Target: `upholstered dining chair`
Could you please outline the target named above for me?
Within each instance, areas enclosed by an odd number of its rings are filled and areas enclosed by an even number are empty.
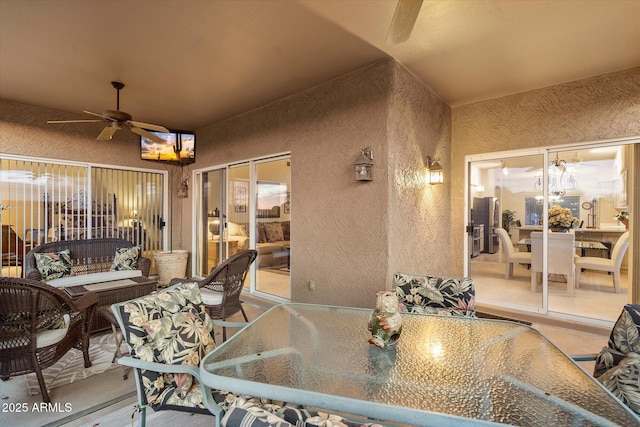
[[[98,301],[98,295],[90,292],[76,299],[70,298],[64,291],[38,281],[27,279],[0,277],[0,376],[3,381],[11,377],[35,372],[40,388],[43,401],[47,403],[51,402],[43,376],[42,370],[54,364],[73,347],[83,352],[85,368],[92,366],[89,356],[89,341],[91,324]]]
[[[398,272],[394,276],[393,285],[398,301],[399,311],[423,314],[451,315],[476,317],[474,281],[470,278],[452,278],[402,273]]]
[[[499,237],[505,258],[505,279],[510,279],[513,275],[514,264],[531,264],[531,258],[532,256],[530,252],[516,252],[507,231],[501,228],[496,228],[495,231]]]
[[[548,232],[548,274],[566,275],[567,289],[567,294],[573,297],[574,287],[574,269],[575,249],[574,247],[575,233]],[[537,286],[541,282],[540,278],[543,271],[543,232],[531,232],[531,288],[532,292],[536,292]]]
[[[202,300],[206,307],[208,313],[211,318],[217,320],[225,320],[238,312],[242,313],[244,320],[248,322],[248,318],[244,310],[240,297],[248,271],[251,265],[255,260],[257,256],[257,250],[245,250],[233,255],[212,269],[209,275],[205,278],[196,282],[200,288]],[[176,278],[171,280],[171,285],[186,281],[182,278]],[[226,326],[223,326],[223,341],[226,341]]]
[[[628,247],[629,232],[625,231],[617,240],[611,253],[611,258],[589,257],[577,257],[575,261],[575,276],[576,288],[579,288],[580,284],[581,270],[597,270],[612,273],[613,279],[613,287],[615,292],[618,293],[621,291],[620,276],[620,270],[622,261]]]

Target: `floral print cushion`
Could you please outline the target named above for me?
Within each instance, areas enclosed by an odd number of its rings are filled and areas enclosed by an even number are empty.
[[[170,364],[198,366],[202,357],[215,348],[212,332],[213,325],[202,303],[197,283],[182,283],[150,295],[130,301],[119,307],[125,328],[126,340],[130,344],[132,356],[147,361]],[[203,403],[201,387],[189,374],[168,374],[142,370],[141,378],[148,402],[152,408],[157,409],[161,406],[181,406],[201,408],[203,413],[209,413]]]
[[[640,414],[640,305],[627,304],[623,309],[611,332],[607,347],[604,347],[597,357],[594,370],[594,376],[616,396],[634,411]]]
[[[42,280],[45,281],[59,278],[71,275],[72,262],[70,256],[70,251],[67,249],[53,253],[34,253],[37,267],[42,276]]]
[[[631,353],[636,353],[640,354],[640,305],[627,304],[623,309],[613,328],[608,342],[608,346],[603,348],[596,360],[594,371],[594,377],[598,377],[611,368],[617,365],[626,357]]]
[[[284,235],[283,231],[282,226],[279,222],[264,222],[264,228],[267,242],[276,242],[284,240]]]
[[[136,270],[137,268],[138,260],[141,248],[140,246],[133,246],[135,247],[121,248],[117,248],[115,252],[114,258],[110,269],[111,271],[132,270]]]
[[[346,419],[339,415],[299,408],[294,406],[273,404],[263,401],[259,402],[254,398],[247,399],[239,397],[228,407],[225,415],[221,422],[222,426],[263,427],[269,426],[284,427],[294,426],[299,427],[383,427],[379,424],[365,424]]]
[[[473,280],[469,278],[452,278],[436,277],[403,273],[395,273],[393,283],[394,289],[398,298],[400,311],[425,314],[468,316],[475,317],[475,292]]]
[[[630,353],[629,356],[621,360],[619,364],[603,373],[598,379],[599,381],[626,405],[635,412],[640,414],[640,353]]]

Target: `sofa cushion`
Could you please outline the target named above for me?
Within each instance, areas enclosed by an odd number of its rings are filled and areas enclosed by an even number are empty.
[[[447,315],[475,316],[475,292],[472,278],[458,278],[436,277],[425,275],[419,275],[403,273],[395,273],[393,284],[398,299],[400,311],[408,311],[413,313]]]
[[[264,222],[264,227],[266,235],[267,242],[274,242],[283,241],[284,237],[281,222]]]
[[[51,280],[47,280],[46,283],[57,288],[72,286],[79,286],[125,279],[134,277],[138,277],[142,275],[142,271],[138,270],[123,270],[121,271],[112,271],[96,273],[82,274],[75,276],[68,276]]]
[[[72,264],[69,250],[67,249],[53,253],[35,253],[36,265],[41,274],[43,280],[47,280],[54,279],[70,275],[71,273]]]
[[[136,270],[141,248],[140,246],[132,246],[134,247],[120,248],[116,249],[111,267],[111,271],[130,270]]]
[[[274,252],[281,251],[283,248],[283,244],[287,243],[283,241],[278,242],[270,243],[259,244],[258,249],[258,253],[261,255],[271,254]]]

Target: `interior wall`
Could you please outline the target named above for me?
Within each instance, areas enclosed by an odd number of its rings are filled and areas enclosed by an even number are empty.
[[[451,222],[453,272],[462,275],[464,263],[463,253],[464,225],[462,213],[464,209],[464,159],[465,155],[592,141],[640,135],[640,67],[629,70],[608,74],[454,108],[452,112],[451,215],[455,220]]]
[[[387,162],[387,112],[390,94],[393,62],[382,62],[220,123],[198,130],[198,164],[215,165],[291,151],[291,209],[295,218],[291,225],[292,301],[371,307],[375,302],[374,292],[385,287],[387,277],[387,193],[388,189]],[[374,152],[373,182],[358,182],[354,181],[354,163],[363,148],[370,146]],[[315,290],[310,290],[309,281],[315,282]]]

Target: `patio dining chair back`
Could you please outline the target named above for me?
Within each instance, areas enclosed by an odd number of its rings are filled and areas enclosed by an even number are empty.
[[[209,315],[212,319],[224,321],[238,312],[242,313],[244,320],[248,322],[248,318],[244,310],[240,296],[245,282],[246,276],[252,263],[256,260],[257,254],[257,250],[244,250],[228,258],[217,266],[213,268],[208,276],[201,280],[196,282],[200,288],[201,297]],[[186,281],[182,278],[176,278],[171,280],[170,284],[175,284]],[[223,327],[223,341],[226,341],[226,327]]]

